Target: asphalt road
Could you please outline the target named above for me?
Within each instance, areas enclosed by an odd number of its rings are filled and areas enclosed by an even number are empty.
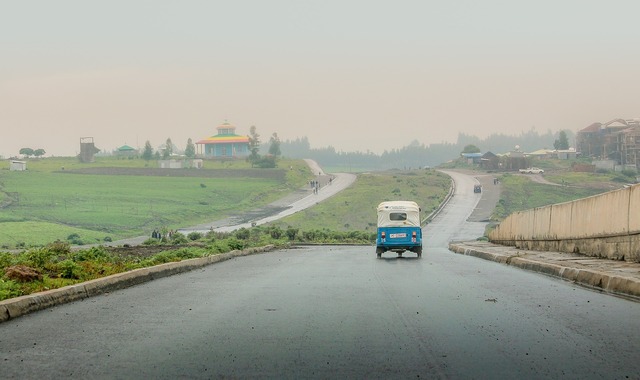
[[[240,258],[83,301],[55,307],[0,324],[0,372],[3,378],[460,378],[566,378],[571,379],[608,378],[640,378],[640,304],[581,288],[563,281],[447,251],[449,240],[467,240],[482,235],[485,223],[467,221],[481,198],[472,192],[474,178],[454,173],[458,190],[449,204],[425,230],[426,245],[422,260],[407,253],[400,259],[390,252],[376,260],[374,247],[308,247]]]

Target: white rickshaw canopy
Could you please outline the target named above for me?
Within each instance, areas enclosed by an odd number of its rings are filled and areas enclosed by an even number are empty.
[[[386,201],[379,204],[377,208],[378,227],[420,227],[420,208],[416,202],[410,201]]]

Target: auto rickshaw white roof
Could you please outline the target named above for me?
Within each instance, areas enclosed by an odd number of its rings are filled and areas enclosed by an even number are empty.
[[[377,208],[378,218],[378,227],[392,227],[411,226],[420,227],[420,208],[416,202],[410,201],[387,201],[379,204]],[[400,220],[391,220],[389,215],[393,213],[406,213],[407,217],[406,220],[398,221]]]

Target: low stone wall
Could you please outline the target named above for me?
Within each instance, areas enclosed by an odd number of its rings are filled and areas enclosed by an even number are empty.
[[[590,256],[634,262],[640,262],[640,184],[630,187],[570,202],[517,212],[509,216],[489,234],[489,240],[494,243],[532,250],[543,250],[578,253]]]

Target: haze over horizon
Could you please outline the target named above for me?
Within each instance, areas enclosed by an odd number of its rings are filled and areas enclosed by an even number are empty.
[[[246,135],[253,124],[264,142],[275,132],[284,141],[307,136],[313,147],[334,146],[337,150],[381,152],[408,145],[413,139],[425,144],[455,142],[459,132],[484,138],[493,133],[517,135],[535,128],[538,132],[569,130],[575,132],[593,123],[640,117],[637,90],[640,86],[640,3],[628,0],[596,1],[432,1],[428,0],[370,1],[304,1],[284,0],[262,1],[111,1],[107,2],[29,0],[3,3],[0,14],[0,127],[0,157],[15,156],[21,147],[44,148],[48,156],[76,155],[81,137],[93,137],[97,147],[107,152],[125,144],[141,148],[148,139],[155,148],[170,138],[179,148],[216,133],[216,127],[226,120],[237,127],[237,133]]]

